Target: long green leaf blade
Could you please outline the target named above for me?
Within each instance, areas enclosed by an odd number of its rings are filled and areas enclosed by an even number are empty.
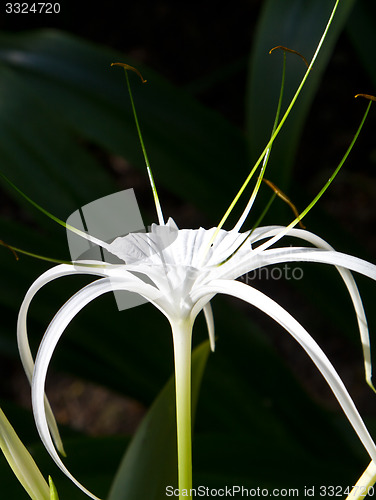
[[[33,500],[50,500],[49,487],[38,468],[35,462],[28,451],[19,438],[11,425],[0,408],[0,447],[14,473],[26,491]]]

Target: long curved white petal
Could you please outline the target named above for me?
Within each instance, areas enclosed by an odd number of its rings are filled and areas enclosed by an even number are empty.
[[[330,250],[302,247],[292,247],[290,248],[285,248],[269,250],[262,253],[262,259],[266,262],[270,263],[285,262],[297,262],[301,261],[323,263],[334,265],[362,274],[376,281],[376,265],[356,257],[339,252]]]
[[[210,343],[210,347],[212,352],[216,351],[215,350],[215,336],[214,319],[212,309],[210,302],[208,302],[203,308],[204,313],[207,326]]]
[[[366,316],[359,291],[355,281],[350,271],[345,267],[335,266],[341,276],[346,286],[349,293],[355,310],[362,346],[365,370],[365,377],[369,386],[376,392],[376,390],[372,382],[372,371],[371,352],[369,332]],[[323,239],[315,234],[305,230],[297,229],[291,229],[287,235],[301,239],[310,243],[319,248],[326,250],[334,251],[334,248]],[[282,227],[277,226],[265,227],[265,228],[253,237],[252,242],[256,242],[262,239],[268,238],[278,234]]]
[[[315,364],[326,380],[341,406],[347,417],[370,456],[373,461],[375,461],[376,455],[376,447],[362,419],[341,379],[331,363],[325,354],[314,340],[302,326],[284,309],[277,303],[261,292],[240,282],[224,280],[213,280],[212,284],[200,287],[192,298],[197,300],[206,294],[221,293],[236,297],[260,309],[272,318],[290,333],[305,350]]]
[[[32,375],[34,367],[34,362],[29,343],[27,331],[27,315],[30,304],[36,293],[45,285],[58,278],[74,274],[90,274],[100,276],[106,275],[106,270],[103,268],[76,266],[65,264],[61,264],[43,273],[31,286],[26,294],[19,311],[17,326],[17,337],[18,347],[22,364],[29,381],[31,384]],[[48,422],[56,445],[61,454],[65,455],[63,444],[61,440],[57,425],[48,401],[46,397],[45,402]]]
[[[50,361],[55,348],[59,340],[65,329],[73,318],[90,302],[104,293],[111,292],[117,290],[124,290],[133,291],[152,299],[159,294],[158,290],[135,277],[134,283],[130,284],[123,279],[117,278],[103,278],[88,285],[71,297],[57,313],[47,329],[41,343],[36,357],[34,371],[32,379],[32,402],[34,415],[38,431],[42,441],[50,455],[61,470],[85,493],[93,499],[99,499],[80,484],[68,470],[61,460],[53,444],[49,430],[44,402],[45,382],[47,372]]]
[[[37,278],[27,292],[21,305],[18,317],[17,330],[17,336],[18,346],[22,363],[26,374],[30,382],[31,381],[34,365],[33,358],[31,353],[27,335],[26,319],[29,307],[32,300],[38,291],[47,284],[58,278],[75,274],[90,274],[96,276],[107,276],[108,274],[105,268],[87,267],[76,265],[61,264],[47,271]]]

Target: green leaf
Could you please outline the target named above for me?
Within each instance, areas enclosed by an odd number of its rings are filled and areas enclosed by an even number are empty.
[[[51,477],[50,475],[49,477],[50,495],[50,500],[59,500],[59,498],[57,490],[55,486]]]
[[[0,447],[3,453],[15,475],[26,491],[33,500],[49,500],[49,488],[46,482],[30,454],[22,442],[19,438],[11,425],[2,410],[0,408]]]
[[[101,498],[105,498],[111,484],[115,470],[124,453],[124,449],[129,442],[129,438],[125,436],[107,437],[89,437],[76,435],[66,439],[65,444],[69,456],[64,460],[68,468],[87,486]],[[72,483],[55,465],[41,443],[34,443],[28,446],[41,470],[52,475],[61,500],[67,499],[72,500],[84,500],[88,497]],[[9,472],[9,465],[4,461],[0,460],[0,474],[2,479],[1,490],[1,497],[20,500],[29,498]]]
[[[174,376],[172,376],[150,409],[130,444],[121,463],[110,492],[109,500],[120,500],[124,499],[141,500],[145,499],[156,500],[163,500],[166,496],[166,487],[170,485],[176,486],[177,480],[176,412],[175,405],[175,389]],[[195,414],[200,386],[206,363],[210,351],[209,342],[206,341],[194,349],[192,356],[192,415]]]

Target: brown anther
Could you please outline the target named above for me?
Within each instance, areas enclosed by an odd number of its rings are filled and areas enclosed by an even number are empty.
[[[354,96],[356,97],[354,98],[361,97],[362,97],[372,101],[376,101],[376,97],[368,94],[358,94]]]
[[[285,51],[283,52],[288,52],[297,55],[302,58],[302,59],[308,68],[309,66],[309,64],[305,57],[302,54],[295,50],[287,48],[287,47],[280,45],[273,48],[269,51],[269,55],[270,54],[275,50],[279,49]]]
[[[111,63],[111,67],[114,66],[118,66],[122,67],[126,70],[130,70],[136,73],[140,78],[142,82],[142,83],[146,83],[148,81],[144,79],[138,69],[131,66],[127,64],[123,63]]]
[[[19,260],[19,257],[15,250],[9,245],[7,244],[2,240],[0,240],[0,245],[1,245],[7,248],[12,252],[14,256],[17,261]]]
[[[274,191],[276,195],[289,205],[293,212],[295,216],[299,221],[299,225],[302,229],[306,229],[306,228],[303,224],[299,218],[301,216],[300,215],[296,207],[288,197],[272,182],[267,179],[263,178],[263,181]]]

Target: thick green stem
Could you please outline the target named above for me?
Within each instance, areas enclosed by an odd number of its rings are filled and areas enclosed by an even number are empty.
[[[185,321],[175,321],[172,325],[174,350],[175,370],[176,400],[177,432],[178,456],[178,484],[180,492],[179,497],[180,500],[186,499],[192,487],[192,456],[191,433],[192,422],[191,419],[191,349],[192,327],[191,322],[187,320]]]

